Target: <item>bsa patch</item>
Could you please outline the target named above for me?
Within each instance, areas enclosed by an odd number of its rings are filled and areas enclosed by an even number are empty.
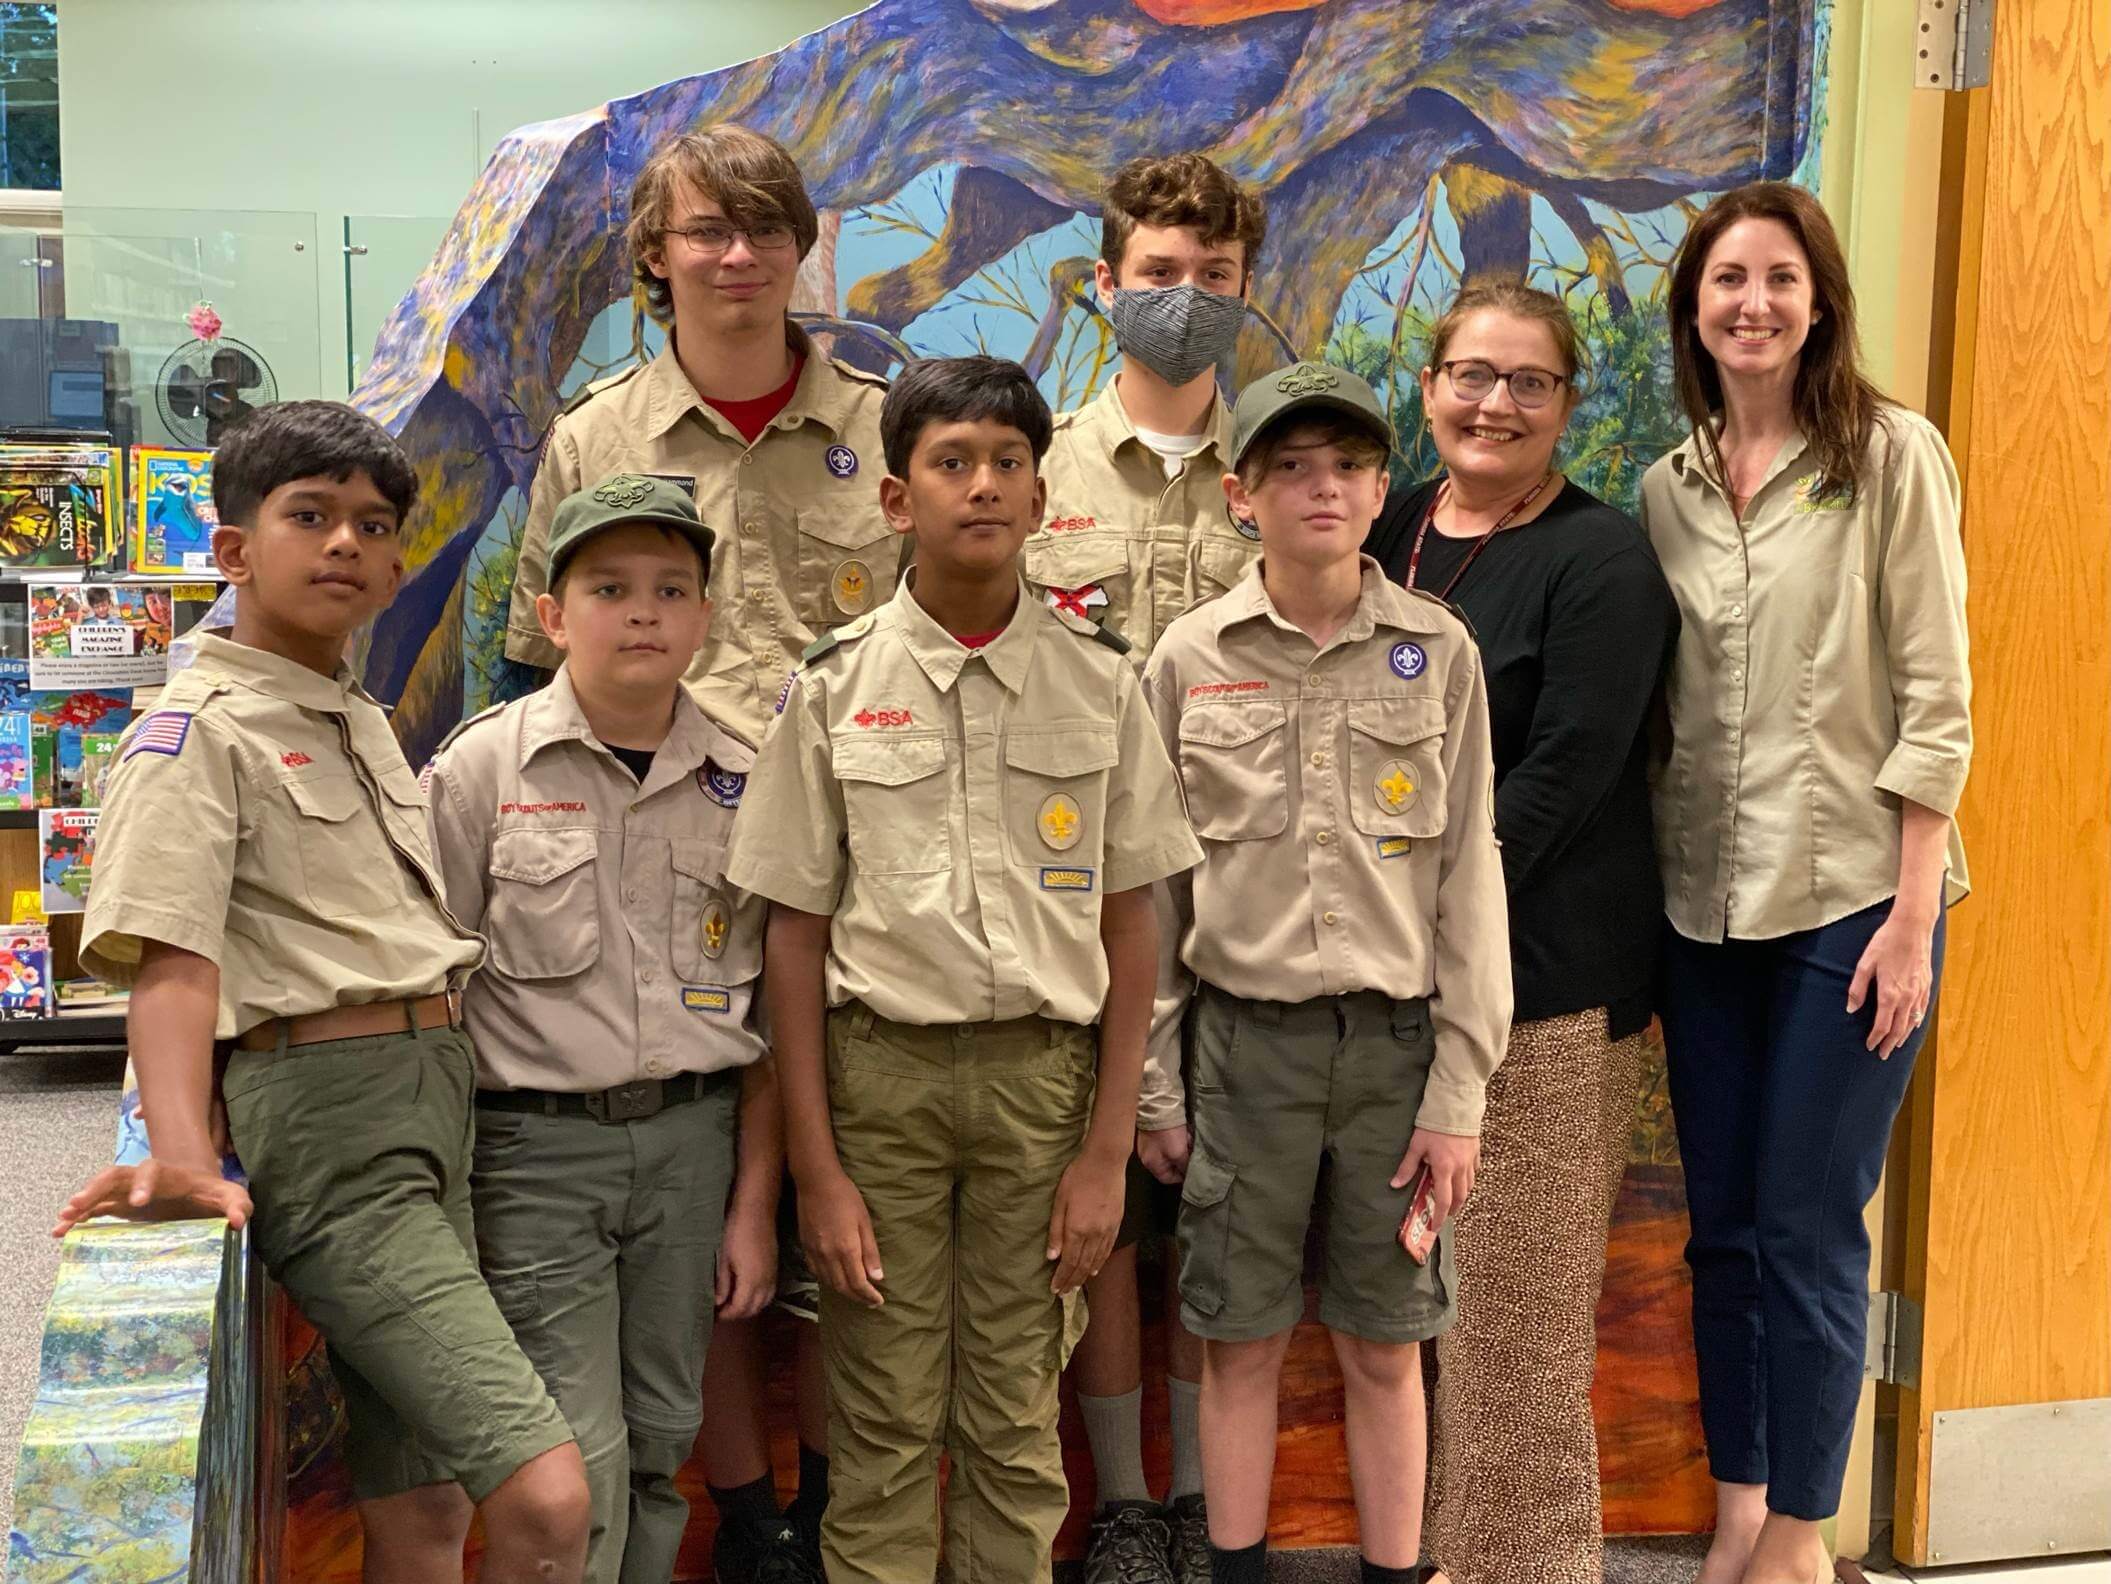
[[[681,1004],[684,1010],[701,1014],[725,1014],[730,1011],[731,1003],[730,991],[722,988],[685,986],[680,991]]]
[[[1044,867],[1039,870],[1041,890],[1091,892],[1094,888],[1095,869],[1089,868],[1062,868]]]
[[[1327,365],[1309,362],[1300,362],[1284,373],[1276,383],[1277,392],[1291,396],[1313,395],[1339,386],[1339,373]]]
[[[294,751],[280,753],[281,764],[288,768],[299,768],[313,763],[312,757],[302,752]]]
[[[849,479],[858,472],[859,460],[854,450],[847,446],[838,444],[830,447],[825,456],[825,463],[830,473],[840,479]]]
[[[1394,646],[1390,653],[1389,661],[1391,669],[1403,679],[1412,680],[1420,676],[1426,668],[1426,654],[1420,645],[1410,642],[1404,642]]]
[[[1090,621],[1090,612],[1093,608],[1105,606],[1110,602],[1102,585],[1095,583],[1070,590],[1049,588],[1044,591],[1044,599],[1053,610],[1064,611]]]
[[[1083,833],[1082,814],[1075,800],[1065,794],[1055,793],[1045,799],[1040,808],[1037,821],[1043,840],[1052,850],[1065,851],[1077,844]]]
[[[650,479],[634,474],[621,474],[607,480],[592,491],[592,499],[603,505],[619,509],[626,509],[640,504],[651,494],[652,486]]]
[[[708,900],[703,910],[700,928],[700,946],[707,958],[717,960],[724,952],[730,933],[730,912],[722,899],[715,896]]]
[[[1412,808],[1419,799],[1419,790],[1410,765],[1403,761],[1397,759],[1388,761],[1381,768],[1374,782],[1374,795],[1381,811],[1393,814],[1403,813]]]
[[[182,751],[193,716],[190,712],[164,710],[151,713],[139,722],[119,762],[124,762],[137,755],[147,753],[176,756]]]
[[[854,616],[862,614],[871,604],[873,593],[873,579],[870,569],[861,561],[853,559],[844,561],[835,569],[832,588],[834,602],[843,613]]]
[[[706,764],[695,773],[699,787],[710,800],[722,807],[735,809],[740,805],[747,778],[747,774],[728,771],[707,758]]]
[[[1382,860],[1391,859],[1408,855],[1412,847],[1412,840],[1404,835],[1375,839],[1376,856]]]

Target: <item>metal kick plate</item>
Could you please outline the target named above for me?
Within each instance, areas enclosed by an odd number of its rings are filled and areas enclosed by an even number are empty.
[[[1943,1566],[2111,1549],[2111,1397],[2047,1404],[1945,1411],[1933,1416],[1928,1503],[1928,1563]]]

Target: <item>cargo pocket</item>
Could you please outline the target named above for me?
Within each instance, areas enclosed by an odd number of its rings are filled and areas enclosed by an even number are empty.
[[[1120,632],[1128,625],[1132,599],[1132,577],[1129,546],[1120,530],[1088,530],[1040,531],[1029,538],[1022,552],[1023,575],[1035,594],[1049,604]]]
[[[1182,1300],[1203,1315],[1214,1316],[1223,1309],[1230,1228],[1230,1195],[1235,1179],[1234,1171],[1197,1146],[1191,1154],[1183,1189],[1177,1236],[1181,1259],[1179,1285]]]
[[[1089,1324],[1089,1311],[1086,1293],[1082,1287],[1060,1296],[1062,1318],[1056,1369],[1059,1374],[1068,1364]]]
[[[492,966],[508,977],[525,980],[557,979],[579,974],[598,961],[600,944],[595,865],[599,834],[593,829],[512,829],[495,834],[487,870],[490,886],[483,933],[489,941]]]
[[[1005,739],[1002,795],[1012,860],[1016,865],[1097,868],[1104,853],[1106,774],[1119,760],[1114,726],[1094,721],[1055,722],[1039,727],[1008,729]]]
[[[1446,723],[1442,703],[1434,697],[1351,701],[1348,707],[1349,741],[1349,783],[1346,789],[1354,826],[1366,837],[1419,839],[1438,836],[1445,829],[1448,786],[1441,756]]]
[[[1179,720],[1179,767],[1189,818],[1196,835],[1204,840],[1233,841],[1265,839],[1281,835],[1288,827],[1286,740],[1287,709],[1276,702],[1204,703],[1185,710]]]
[[[841,783],[851,857],[861,875],[872,877],[942,873],[951,870],[946,740],[936,732],[908,736],[892,729],[882,732],[836,733],[831,736],[832,767]]]
[[[800,573],[793,601],[798,617],[817,636],[871,611],[893,595],[903,543],[878,510],[876,495],[867,509],[839,512],[804,510],[795,514]]]

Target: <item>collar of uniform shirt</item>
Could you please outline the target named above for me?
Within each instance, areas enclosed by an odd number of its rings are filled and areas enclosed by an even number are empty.
[[[352,700],[373,703],[348,667],[341,661],[334,678],[326,678],[292,660],[223,636],[229,629],[198,633],[195,651],[196,663],[209,665],[212,673],[300,707],[323,712],[344,713]]]
[[[1695,433],[1672,452],[1671,466],[1681,483],[1703,493],[1713,489],[1719,495],[1723,493],[1708,475],[1699,435]],[[1754,499],[1778,477],[1795,466],[1808,449],[1808,439],[1798,430],[1785,442],[1752,495]],[[1720,423],[1716,421],[1715,426],[1719,434]]]
[[[652,773],[644,785],[655,791],[701,768],[708,759],[738,773],[751,767],[752,757],[716,729],[685,688],[677,688],[674,717],[667,736],[655,751]],[[594,752],[605,751],[581,708],[567,668],[560,668],[546,688],[531,696],[524,708],[520,739],[520,767],[524,770],[536,754],[558,743],[578,741]]]
[[[1374,557],[1359,555],[1360,589],[1356,608],[1340,631],[1329,641],[1326,650],[1369,638],[1379,625],[1420,633],[1441,631],[1440,625],[1415,608],[1415,597],[1390,583]],[[1286,632],[1304,634],[1276,610],[1263,582],[1261,561],[1257,559],[1233,588],[1207,608],[1219,611],[1216,630],[1220,633],[1243,621],[1264,619]]]
[[[1095,425],[1102,446],[1111,459],[1123,446],[1133,444],[1150,449],[1140,436],[1117,392],[1117,380],[1109,379],[1096,400],[1104,409],[1095,415],[1100,421]],[[1202,451],[1214,447],[1220,457],[1227,456],[1231,414],[1218,391],[1213,390],[1210,407],[1201,429],[1203,442],[1196,452],[1190,454],[1190,461]]]
[[[893,603],[901,607],[897,617],[905,647],[939,690],[949,691],[971,658],[979,655],[998,681],[1015,695],[1023,689],[1043,608],[1021,581],[1017,601],[1011,619],[997,637],[979,649],[967,649],[928,614],[912,596],[913,572],[898,585]]]
[[[796,323],[786,320],[786,344],[794,356],[803,360],[795,392],[770,427],[791,430],[810,418],[833,434],[840,437],[848,420],[850,403],[841,379],[814,348],[810,338]],[[644,377],[651,382],[645,438],[656,441],[688,412],[706,413],[710,409],[678,364],[674,331],[670,328],[665,346],[648,367]]]

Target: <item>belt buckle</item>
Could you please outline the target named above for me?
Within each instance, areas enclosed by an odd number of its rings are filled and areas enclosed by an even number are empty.
[[[651,1117],[663,1109],[664,1099],[662,1085],[656,1080],[639,1080],[586,1096],[587,1110],[598,1122],[619,1123]]]

